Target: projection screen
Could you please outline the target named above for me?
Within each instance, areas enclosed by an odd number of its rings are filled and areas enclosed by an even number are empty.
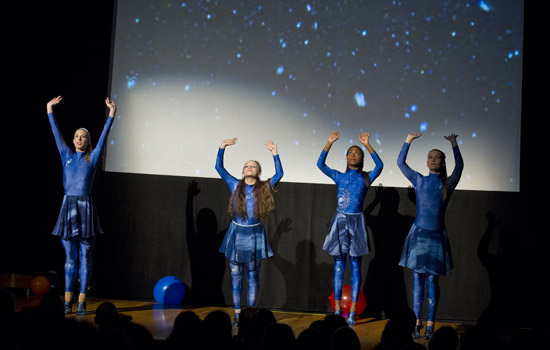
[[[117,102],[118,110],[107,148],[105,171],[199,177],[219,177],[214,168],[218,147],[223,139],[237,137],[239,141],[225,151],[225,166],[235,177],[240,177],[242,166],[249,158],[261,161],[264,179],[274,174],[273,160],[264,143],[271,139],[277,144],[285,173],[283,181],[305,183],[331,183],[330,179],[318,170],[316,162],[331,130],[340,131],[340,137],[329,153],[327,165],[344,172],[346,149],[352,145],[360,145],[358,135],[366,130],[370,135],[370,142],[384,162],[384,170],[374,185],[405,187],[410,185],[397,167],[396,160],[408,132],[422,131],[423,136],[413,142],[407,163],[420,173],[427,173],[426,158],[429,149],[436,148],[446,151],[449,170],[454,166],[450,144],[443,135],[458,134],[465,167],[458,189],[519,192],[520,137],[523,23],[523,1],[399,1],[377,0],[353,1],[228,1],[143,1],[117,0],[112,63],[111,97]],[[367,153],[364,170],[371,170],[374,165]]]

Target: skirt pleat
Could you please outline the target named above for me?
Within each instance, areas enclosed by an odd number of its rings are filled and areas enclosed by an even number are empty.
[[[449,275],[453,267],[453,261],[449,242],[446,230],[428,230],[420,228],[413,224],[407,236],[399,263],[400,266],[406,267],[416,272],[434,275]]]
[[[274,255],[266,237],[265,230],[262,224],[250,226],[243,226],[231,221],[231,223],[227,230],[219,251],[225,255],[227,259],[241,263],[245,263],[262,260]]]
[[[327,250],[329,254],[334,256],[341,255],[360,256],[365,255],[369,253],[369,242],[363,214],[348,214],[340,212],[336,212],[330,223],[329,231],[325,239],[323,246],[323,250]]]
[[[103,233],[100,225],[98,216],[92,200],[90,196],[64,196],[59,215],[55,226],[52,235],[58,236],[63,239],[69,239],[73,237],[79,237],[85,239],[89,239],[95,237],[95,235]]]

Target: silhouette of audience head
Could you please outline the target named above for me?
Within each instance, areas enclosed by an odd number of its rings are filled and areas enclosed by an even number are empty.
[[[101,328],[107,326],[115,326],[120,324],[123,322],[128,322],[131,320],[131,316],[119,314],[118,310],[115,305],[111,302],[103,302],[97,307],[96,311],[96,315],[93,321]]]
[[[458,334],[455,329],[449,326],[443,326],[434,333],[432,338],[429,343],[428,348],[430,350],[456,350],[458,346],[459,342]]]
[[[281,323],[270,323],[265,329],[263,335],[261,339],[261,350],[291,350],[295,349],[296,341],[292,328],[289,325]]]
[[[332,338],[331,343],[332,350],[360,350],[361,346],[359,339],[357,335],[354,330],[347,326],[344,326],[339,328],[332,334]]]

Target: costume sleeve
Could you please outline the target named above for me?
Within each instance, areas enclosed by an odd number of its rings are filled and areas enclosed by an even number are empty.
[[[70,153],[71,152],[69,148],[65,142],[59,130],[55,116],[53,112],[49,113],[48,112],[48,117],[52,130],[58,150],[61,156],[63,164],[64,163],[66,158]]]
[[[383,168],[383,163],[380,158],[375,151],[371,155],[372,158],[375,163],[375,167],[369,174],[369,178],[371,185],[375,179],[380,175]]]
[[[229,174],[225,168],[224,167],[224,160],[223,158],[225,149],[221,148],[219,148],[216,161],[216,165],[215,167],[218,173],[224,181],[229,187],[232,193],[235,188],[236,188],[238,181],[236,178]]]
[[[323,149],[317,162],[317,166],[325,175],[329,177],[336,182],[337,171],[334,170],[327,166],[325,163],[328,152]]]
[[[283,176],[284,174],[279,155],[278,154],[273,156],[274,160],[275,167],[276,173],[271,179],[271,184],[274,188],[276,186]]]
[[[401,171],[408,180],[414,185],[416,184],[417,172],[410,168],[406,162],[406,158],[410,147],[409,143],[405,142],[401,150],[397,160],[398,167],[399,167]]]
[[[448,178],[447,181],[447,185],[448,189],[453,190],[458,184],[459,180],[460,180],[464,165],[463,163],[463,159],[462,157],[458,146],[454,146],[453,148],[453,152],[455,161],[455,165],[454,169],[452,173]]]
[[[94,165],[97,165],[100,156],[104,147],[105,143],[105,142],[113,124],[113,122],[114,118],[109,116],[96,146],[92,152],[91,153],[91,158]]]

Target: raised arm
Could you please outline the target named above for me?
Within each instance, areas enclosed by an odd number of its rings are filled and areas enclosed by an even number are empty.
[[[116,104],[107,97],[105,101],[106,106],[109,110],[109,116],[107,119],[106,123],[100,136],[97,144],[91,154],[91,158],[95,165],[99,160],[99,158],[104,148],[105,143],[114,121],[114,117],[116,110]]]
[[[53,107],[57,105],[61,102],[62,98],[61,96],[58,96],[54,98],[47,103],[47,113],[53,113]]]
[[[451,144],[455,161],[455,165],[454,169],[452,173],[447,180],[447,184],[449,188],[454,189],[457,185],[461,177],[464,165],[462,156],[461,155],[456,138],[459,136],[455,134],[448,135],[443,137],[448,140]]]
[[[107,107],[109,110],[109,117],[113,118],[115,114],[117,108],[114,102],[107,97],[105,101],[105,103]]]
[[[64,154],[71,151],[68,146],[67,146],[59,129],[53,110],[54,106],[58,105],[61,102],[62,98],[61,96],[57,96],[51,100],[47,103],[47,111],[48,117],[56,143],[58,150],[62,157],[62,161],[64,162]]]
[[[409,133],[407,136],[399,155],[397,161],[398,166],[406,178],[414,185],[417,172],[410,168],[406,162],[406,158],[412,141],[421,136],[422,134],[418,132],[413,133]]]
[[[378,155],[370,144],[369,142],[370,134],[366,132],[359,135],[359,140],[365,147],[371,156],[375,163],[375,167],[369,174],[369,179],[371,183],[379,176],[383,168],[383,163]]]
[[[330,168],[325,164],[327,155],[333,144],[333,143],[337,141],[339,137],[339,132],[337,131],[332,131],[329,133],[329,137],[327,142],[323,149],[317,162],[317,166],[324,174],[333,179],[334,179],[335,173],[334,175],[334,170]]]
[[[283,176],[284,174],[282,166],[278,152],[278,148],[277,145],[270,140],[269,139],[266,143],[266,148],[271,151],[272,154],[274,159],[274,162],[276,173],[271,179],[271,184],[273,187],[276,186]]]
[[[238,180],[228,173],[224,166],[224,152],[226,147],[236,144],[238,138],[234,138],[226,139],[222,141],[218,150],[218,154],[217,155],[215,168],[223,180],[227,183],[229,187],[233,190],[233,186]]]
[[[337,141],[339,137],[339,132],[337,131],[332,131],[329,133],[329,137],[327,142],[324,148],[324,152],[325,151],[328,153],[333,143]]]

